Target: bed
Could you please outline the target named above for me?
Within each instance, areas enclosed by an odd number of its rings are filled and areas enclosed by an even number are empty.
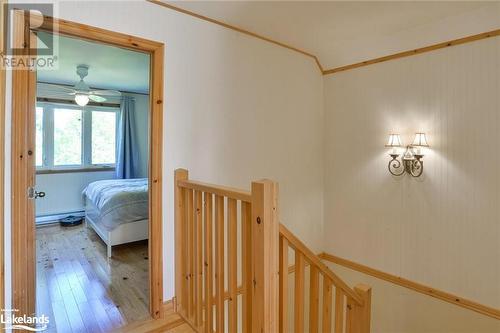
[[[112,246],[148,239],[148,216],[149,212],[148,197],[148,178],[141,178],[139,179],[123,179],[103,180],[90,183],[82,192],[85,203],[85,221],[87,226],[92,228],[97,233],[107,246],[107,256],[111,258]]]

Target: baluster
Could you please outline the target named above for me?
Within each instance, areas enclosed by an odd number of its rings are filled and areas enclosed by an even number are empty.
[[[322,331],[325,333],[331,332],[332,306],[332,291],[333,287],[332,284],[332,280],[328,277],[324,275],[323,284],[323,299],[322,322]]]
[[[279,333],[288,333],[288,274],[289,276],[288,267],[288,240],[284,237],[280,235],[279,270],[279,279],[280,277],[279,286],[280,299],[279,320]]]
[[[204,197],[205,209],[204,220],[205,252],[205,325],[204,323],[205,333],[213,333],[213,305],[212,301],[213,295],[213,252],[212,213],[213,201],[212,194],[204,192]]]
[[[319,307],[319,273],[318,269],[315,265],[311,264],[310,269],[310,302],[309,325],[309,333],[317,333],[319,330],[319,315],[318,311]]]
[[[194,196],[195,217],[194,221],[195,243],[195,268],[194,272],[195,297],[195,326],[199,327],[203,324],[202,309],[202,278],[203,272],[202,259],[203,261],[202,252],[202,209],[202,193],[199,191],[195,191]]]
[[[252,256],[251,245],[251,204],[247,202],[241,202],[241,221],[242,229],[241,227],[242,257],[242,272],[243,290],[242,303],[243,333],[250,333],[252,330],[252,269],[251,265],[252,261],[251,254]]]
[[[344,309],[344,295],[341,289],[337,287],[335,293],[335,333],[342,333],[343,331]]]
[[[193,280],[194,257],[193,248],[194,243],[193,236],[193,190],[189,189],[186,190],[187,196],[187,223],[186,221],[187,229],[187,251],[188,269],[187,273],[188,305],[188,318],[191,319],[194,313],[194,295],[193,291],[194,287]]]
[[[228,245],[228,290],[229,294],[228,311],[228,328],[229,332],[237,332],[237,200],[228,198],[228,203]]]
[[[345,323],[347,333],[359,333],[358,326],[356,325],[354,311],[355,313],[354,307],[355,309],[355,300],[349,296],[347,296],[346,315],[346,325]]]
[[[305,266],[305,262],[304,257],[301,252],[296,251],[295,256],[295,295],[294,310],[295,324],[294,326],[295,332],[304,332],[304,284]]]
[[[216,277],[215,275],[216,283],[216,332],[224,332],[225,320],[224,312],[225,310],[224,301],[225,297],[224,274],[224,254],[225,256],[224,247],[224,197],[217,195],[215,197],[215,224],[216,230],[215,234],[216,248]]]

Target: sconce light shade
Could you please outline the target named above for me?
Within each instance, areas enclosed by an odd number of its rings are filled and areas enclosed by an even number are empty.
[[[391,158],[388,164],[388,169],[391,174],[395,176],[401,176],[407,173],[414,177],[420,177],[423,172],[423,161],[424,153],[423,151],[428,145],[426,138],[425,133],[416,133],[413,143],[410,145],[406,146],[406,151],[401,155],[400,147],[403,145],[399,134],[390,134],[388,142],[385,147],[392,148],[389,154]]]
[[[416,133],[415,136],[412,146],[419,147],[428,147],[428,142],[427,144],[425,133]]]
[[[400,147],[404,144],[401,143],[401,136],[400,138],[399,134],[389,134],[389,140],[385,146],[391,148]]]
[[[387,142],[386,147],[392,147],[390,148],[397,147],[401,147],[402,145],[401,139],[399,134],[390,134],[389,137],[388,144]]]

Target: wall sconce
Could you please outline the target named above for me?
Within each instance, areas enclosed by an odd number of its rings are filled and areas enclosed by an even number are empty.
[[[392,159],[388,162],[388,168],[390,173],[395,176],[402,176],[405,172],[414,177],[419,177],[423,172],[423,153],[422,148],[429,147],[426,138],[425,133],[416,133],[413,143],[410,145],[406,146],[406,150],[399,159],[401,154],[403,145],[399,134],[390,134],[388,144],[387,142],[386,147],[391,148],[390,155]]]

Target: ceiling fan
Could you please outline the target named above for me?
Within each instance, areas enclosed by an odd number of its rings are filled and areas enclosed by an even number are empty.
[[[80,78],[80,81],[76,83],[73,88],[63,88],[67,90],[69,95],[74,95],[74,100],[79,106],[83,106],[87,105],[90,100],[99,103],[106,101],[106,98],[102,96],[111,97],[117,97],[121,96],[121,92],[114,90],[90,90],[90,89],[87,83],[85,83],[84,78],[88,75],[89,65],[82,64],[77,66],[76,72]]]

